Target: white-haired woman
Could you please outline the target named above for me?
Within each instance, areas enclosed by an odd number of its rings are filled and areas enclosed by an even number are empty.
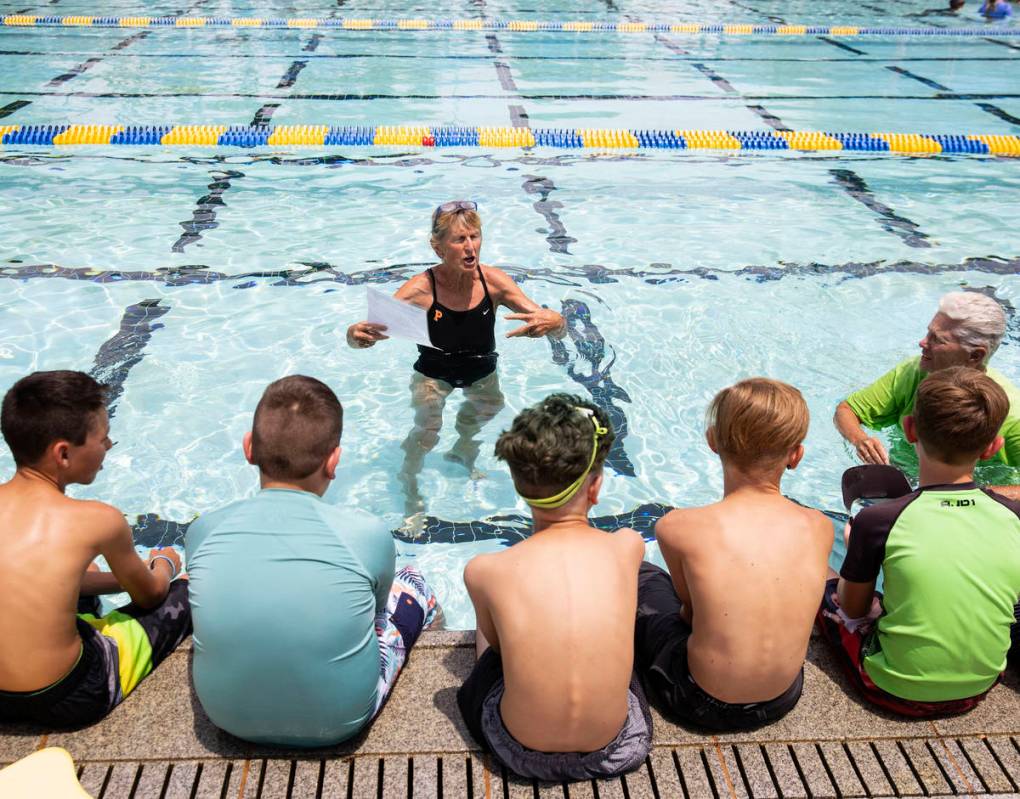
[[[953,292],[942,296],[937,311],[920,342],[921,354],[902,362],[870,385],[851,394],[837,406],[833,422],[841,434],[855,449],[862,462],[879,464],[889,463],[889,456],[881,441],[864,428],[879,429],[898,423],[902,428],[902,419],[912,412],[918,385],[927,374],[952,366],[967,366],[984,371],[1006,391],[1011,403],[1010,413],[999,432],[1006,442],[994,459],[1011,467],[1020,467],[1020,392],[1003,374],[988,366],[988,361],[996,351],[1006,331],[1005,312],[994,299],[975,292]],[[995,486],[999,492],[1020,500],[1020,486]]]
[[[441,263],[409,279],[394,293],[395,298],[426,309],[431,348],[420,346],[411,385],[414,426],[402,445],[405,455],[400,477],[405,489],[408,515],[424,508],[416,482],[425,456],[438,442],[445,400],[456,388],[464,391],[465,401],[457,414],[456,427],[458,438],[446,457],[472,470],[480,447],[475,437],[481,428],[501,410],[504,404],[496,368],[495,313],[499,305],[515,311],[504,318],[523,322],[506,337],[563,336],[566,328],[563,316],[532,301],[504,271],[480,263],[481,221],[474,201],[454,201],[439,206],[433,214],[430,243]],[[366,348],[387,337],[382,326],[361,321],[347,328],[347,341],[350,347]]]

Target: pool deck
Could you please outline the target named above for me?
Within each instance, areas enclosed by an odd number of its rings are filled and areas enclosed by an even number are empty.
[[[80,781],[91,795],[108,799],[157,797],[161,799],[315,797],[473,797],[620,797],[626,799],[682,797],[1020,796],[1020,680],[1010,672],[977,709],[962,717],[934,721],[904,721],[872,710],[846,691],[843,677],[818,638],[812,639],[805,671],[805,691],[796,709],[777,724],[752,733],[705,736],[655,718],[655,747],[644,767],[622,779],[564,785],[515,780],[494,769],[469,738],[456,711],[455,691],[473,664],[473,634],[460,632],[424,633],[380,718],[356,740],[324,750],[290,751],[248,744],[217,730],[204,715],[190,687],[190,641],[175,653],[103,722],[78,732],[42,734],[39,730],[5,728],[0,736],[0,763],[8,763],[46,745],[69,749],[80,769]]]

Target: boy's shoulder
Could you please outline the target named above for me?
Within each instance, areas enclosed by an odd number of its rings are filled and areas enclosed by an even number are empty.
[[[657,522],[655,526],[655,532],[656,538],[663,537],[670,541],[680,541],[692,531],[698,530],[711,524],[713,519],[717,517],[721,508],[721,501],[707,505],[695,507],[676,508],[663,515]]]
[[[80,532],[101,534],[120,529],[127,524],[125,517],[119,509],[107,503],[96,500],[83,500],[66,497],[62,501],[62,512],[74,517],[75,528]]]

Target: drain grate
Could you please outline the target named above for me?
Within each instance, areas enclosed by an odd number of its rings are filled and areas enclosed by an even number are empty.
[[[1014,736],[998,736],[953,738],[916,738],[817,742],[721,743],[711,739],[700,745],[656,748],[641,769],[620,779],[563,785],[539,784],[510,777],[501,769],[492,772],[486,760],[474,754],[359,757],[330,760],[257,759],[156,762],[83,762],[78,771],[83,787],[97,799],[379,799],[590,799],[767,799],[887,797],[1016,796],[1020,793],[1020,745]]]

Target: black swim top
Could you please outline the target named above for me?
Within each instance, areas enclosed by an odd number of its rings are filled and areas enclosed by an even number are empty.
[[[432,268],[427,271],[434,299],[427,312],[428,331],[433,347],[418,346],[420,355],[414,366],[415,370],[428,377],[445,381],[456,387],[466,387],[492,373],[496,369],[495,334],[495,305],[491,299],[480,264],[478,270],[485,296],[475,307],[462,311],[449,309],[440,303],[437,296],[436,280]]]

